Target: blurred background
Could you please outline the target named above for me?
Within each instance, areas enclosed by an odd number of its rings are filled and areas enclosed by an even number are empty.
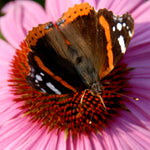
[[[8,3],[9,1],[13,1],[13,0],[0,0],[0,16],[1,16],[5,14],[2,14],[1,10],[3,6],[4,6],[6,3]],[[41,4],[44,7],[44,2],[45,2],[45,0],[32,0],[35,1]],[[24,0],[24,1],[27,1],[27,0]],[[23,0],[22,1],[23,1]]]
[[[0,17],[4,15],[1,11],[2,7],[7,3],[11,1],[15,1],[13,0],[0,0]],[[40,4],[44,7],[45,1],[46,0],[32,0],[38,2]],[[1,32],[0,30],[0,38],[4,40],[5,40]],[[29,1],[27,0],[21,0],[24,1]]]

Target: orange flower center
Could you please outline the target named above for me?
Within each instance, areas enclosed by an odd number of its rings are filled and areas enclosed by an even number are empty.
[[[29,67],[27,57],[27,55],[30,50],[24,42],[20,45],[21,49],[16,51],[16,54],[13,59],[11,65],[12,68],[10,72],[10,86],[12,86],[12,92],[16,95],[20,96],[13,100],[16,102],[21,102],[25,103],[18,109],[22,109],[25,115],[31,116],[31,121],[35,122],[36,121],[42,124],[40,125],[50,129],[56,128],[60,130],[65,130],[69,132],[69,134],[71,130],[72,135],[75,136],[79,133],[84,133],[88,135],[91,131],[96,132],[103,129],[113,118],[113,116],[118,116],[120,110],[127,110],[124,104],[125,98],[120,95],[123,94],[127,94],[128,91],[123,90],[128,87],[128,78],[124,78],[131,70],[127,68],[125,64],[121,63],[116,66],[114,70],[101,81],[104,89],[101,96],[105,104],[106,110],[100,100],[100,98],[92,95],[90,91],[79,91],[75,93],[71,94],[57,95],[52,95],[38,91],[34,89],[27,83],[26,78],[29,72]],[[116,94],[120,92],[122,94]],[[82,104],[81,101],[81,96],[82,98]]]

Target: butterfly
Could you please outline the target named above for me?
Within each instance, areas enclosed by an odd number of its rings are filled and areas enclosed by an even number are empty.
[[[120,60],[125,53],[128,45],[133,35],[134,31],[134,21],[130,14],[126,13],[121,16],[117,16],[113,14],[113,12],[106,9],[100,9],[97,11],[87,3],[80,3],[82,4],[77,4],[70,8],[54,23],[52,22],[48,22],[44,24],[41,24],[31,30],[28,34],[25,40],[27,44],[31,51],[28,54],[28,62],[30,67],[30,71],[27,77],[27,82],[34,88],[41,91],[51,94],[61,94],[74,93],[80,90],[90,90],[93,95],[101,95],[103,88],[101,80],[109,74]]]

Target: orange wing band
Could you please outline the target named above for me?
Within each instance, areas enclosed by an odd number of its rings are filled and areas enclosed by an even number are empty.
[[[70,85],[60,77],[56,75],[47,68],[43,63],[38,56],[34,56],[34,58],[40,68],[48,74],[54,79],[62,84],[62,85],[71,90],[74,92],[76,92],[76,89]]]
[[[110,34],[110,27],[106,19],[102,16],[99,17],[99,22],[102,26],[104,29],[107,42],[106,50],[107,49],[108,64],[109,65],[107,69],[103,72],[103,76],[107,75],[108,73],[112,71],[114,67],[113,62],[113,57],[112,46]]]

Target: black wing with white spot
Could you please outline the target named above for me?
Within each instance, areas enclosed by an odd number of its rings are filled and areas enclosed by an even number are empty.
[[[52,67],[50,67],[44,64],[45,61],[43,61],[42,62],[41,57],[33,52],[29,52],[28,56],[28,60],[30,67],[30,72],[27,78],[28,83],[34,88],[43,92],[53,94],[63,94],[76,92],[76,90],[83,84],[81,83],[80,82],[80,78],[78,79],[77,80],[78,76],[75,71],[74,69],[72,73],[73,66],[67,62],[60,60],[55,59],[55,61],[49,65]],[[57,62],[61,62],[62,64],[62,66],[57,64]],[[68,67],[66,67],[62,68],[65,63]],[[74,81],[69,79],[73,77],[74,77]],[[64,75],[65,77],[67,81],[64,80]],[[52,61],[52,59],[49,55],[49,57]],[[61,76],[62,72],[64,74]],[[45,57],[47,57],[46,55]],[[50,60],[49,61],[50,63]]]
[[[97,12],[87,3],[81,3],[71,8],[58,19],[54,25],[52,21],[34,28],[27,36],[26,41],[31,51],[28,56],[30,68],[30,73],[27,78],[28,83],[33,87],[44,92],[50,93],[61,94],[76,92],[79,88],[80,90],[89,89],[95,91],[97,90],[101,92],[101,84],[100,80],[112,71],[116,64],[118,63],[125,52],[130,40],[133,35],[134,22],[131,16],[127,13],[121,16],[115,16],[112,12],[105,9],[101,9]],[[93,88],[95,84],[98,85],[96,90]]]
[[[130,14],[128,13],[124,14],[121,16],[115,16],[112,11],[108,11],[107,9],[100,9],[98,12],[98,21],[100,33],[100,36],[103,37],[101,41],[102,44],[100,45],[103,45],[103,50],[106,50],[106,52],[102,52],[102,50],[100,50],[100,53],[106,53],[105,56],[107,57],[102,56],[103,58],[100,57],[99,59],[103,59],[103,62],[108,62],[106,63],[100,63],[104,65],[100,69],[100,76],[104,77],[105,76],[109,73],[120,60],[125,53],[129,43],[134,33],[134,21]]]

